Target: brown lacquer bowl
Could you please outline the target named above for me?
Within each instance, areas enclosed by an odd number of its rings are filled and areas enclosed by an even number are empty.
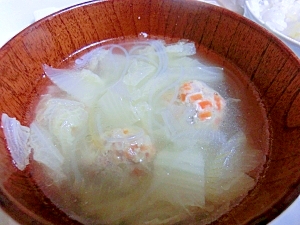
[[[116,38],[123,39],[138,37],[142,32],[150,37],[162,37],[170,40],[187,39],[197,42],[210,59],[215,59],[222,65],[233,68],[248,77],[257,89],[267,112],[270,136],[268,141],[270,146],[265,169],[256,186],[241,203],[212,224],[265,224],[275,218],[293,202],[300,193],[300,61],[287,47],[274,36],[252,22],[227,10],[214,6],[196,1],[170,0],[163,1],[159,0],[116,0],[114,1],[93,1],[64,10],[39,21],[27,28],[2,47],[0,51],[0,113],[5,112],[12,117],[16,117],[23,125],[29,125],[32,118],[28,112],[32,111],[37,97],[43,91],[45,80],[43,76],[42,63],[57,67],[66,59],[77,51],[87,46],[100,41]],[[0,128],[0,206],[12,217],[21,224],[45,224],[62,225],[81,224],[70,218],[51,203],[33,181],[29,168],[21,171],[14,166],[9,152],[6,147],[3,131]]]

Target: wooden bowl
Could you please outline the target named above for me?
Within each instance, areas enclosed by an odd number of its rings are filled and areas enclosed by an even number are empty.
[[[42,64],[57,66],[75,52],[96,42],[115,38],[126,39],[130,37],[136,37],[143,32],[152,37],[156,36],[171,39],[189,39],[199,44],[211,59],[217,59],[221,65],[231,66],[247,76],[256,87],[265,106],[270,126],[270,147],[264,172],[255,188],[240,204],[213,224],[265,224],[273,219],[291,204],[300,193],[300,61],[287,47],[274,36],[247,19],[224,9],[196,1],[170,0],[163,1],[157,0],[140,1],[136,0],[121,0],[119,1],[93,1],[64,10],[35,23],[23,31],[1,48],[0,53],[0,113],[4,112],[18,119],[25,125],[29,125],[32,118],[29,113],[34,108],[34,101],[44,88],[45,80],[43,76]],[[6,145],[2,129],[0,129],[0,205],[6,212],[21,224],[37,224],[74,225],[79,223],[71,219],[51,203],[34,183],[30,170],[19,171],[14,165]]]

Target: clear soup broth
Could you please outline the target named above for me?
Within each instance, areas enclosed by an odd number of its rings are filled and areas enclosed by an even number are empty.
[[[84,224],[173,224],[188,220],[188,224],[208,224],[223,215],[240,202],[255,186],[265,163],[268,146],[268,125],[264,108],[255,89],[240,71],[217,60],[195,44],[185,40],[169,43],[159,39],[125,41],[100,43],[77,53],[64,63],[63,67],[57,69],[44,65],[45,74],[52,82],[35,105],[33,120],[29,127],[30,131],[28,145],[32,150],[29,159],[34,180],[51,202],[72,218]]]

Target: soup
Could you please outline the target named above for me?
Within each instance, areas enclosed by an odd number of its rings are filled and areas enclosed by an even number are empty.
[[[172,224],[185,220],[205,224],[212,222],[240,202],[254,187],[265,162],[265,151],[267,144],[267,124],[264,110],[253,87],[220,67],[209,64],[197,54],[197,49],[194,43],[183,40],[176,43],[166,43],[161,40],[136,40],[102,45],[77,58],[73,64],[61,70],[44,65],[45,73],[52,83],[41,97],[35,111],[35,117],[29,127],[22,126],[18,121],[5,114],[2,115],[2,124],[9,149],[17,167],[21,170],[30,164],[35,181],[48,198],[59,208],[72,218],[84,224]],[[255,120],[257,125],[250,125]],[[11,132],[11,126],[16,128]]]

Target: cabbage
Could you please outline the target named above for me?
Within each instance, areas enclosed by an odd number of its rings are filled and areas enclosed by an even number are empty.
[[[137,85],[144,79],[155,72],[156,68],[152,65],[146,62],[141,61],[139,60],[133,59],[124,78],[124,83],[128,85],[135,86]]]
[[[125,218],[131,217],[132,215],[136,215],[140,212],[146,212],[145,210],[148,206],[147,202],[149,194],[149,182],[151,182],[151,176],[142,177],[136,180],[134,186],[132,183],[132,177],[128,177],[125,173],[122,173],[122,169],[120,166],[117,178],[115,177],[112,168],[98,172],[89,183],[85,182],[77,183],[73,186],[72,183],[72,191],[76,196],[77,198],[83,200],[78,202],[79,210],[78,214],[82,214],[82,209],[89,218],[92,224],[100,223],[107,224],[118,224]],[[128,186],[127,182],[131,183],[130,190],[122,191],[124,185]]]
[[[148,201],[146,205],[148,207],[142,207],[143,211],[138,211],[139,213],[132,215],[128,219],[128,221],[134,221],[130,224],[134,225],[138,225],[142,224],[149,225],[156,225],[175,224],[181,221],[185,218],[187,217],[187,215],[186,211],[181,208],[163,201],[159,202],[152,202],[150,201],[152,200]]]
[[[257,150],[250,147],[248,143],[248,141],[244,133],[242,132],[238,132],[230,138],[226,144],[225,144],[220,152],[226,155],[223,162],[223,168],[225,168],[225,171],[231,172],[232,171],[248,172],[254,169],[262,162],[264,158],[263,157],[259,160],[258,156],[262,156]]]
[[[109,86],[118,81],[122,79],[126,73],[128,69],[129,63],[129,53],[125,48],[120,45],[110,44],[111,45],[106,45],[95,49],[82,56],[82,57],[76,60],[77,67],[86,69],[91,71],[99,76],[104,81],[106,86]]]
[[[155,66],[156,68],[156,73],[152,76],[156,77],[160,76],[164,71],[166,71],[168,63],[168,57],[165,50],[164,42],[157,40],[151,40],[147,42],[141,42],[136,46],[134,47],[129,51],[130,57],[135,58],[133,59],[143,60],[151,65]]]
[[[143,42],[137,45],[138,46],[133,46],[129,51],[129,55],[131,60],[136,60],[145,62],[157,68],[159,67],[161,63],[159,60],[160,58],[159,53],[153,45],[154,41],[150,41],[149,43]]]
[[[54,171],[61,173],[61,167],[64,161],[65,160],[63,156],[57,148],[53,143],[48,132],[42,128],[35,122],[33,122],[30,126],[30,131],[31,129],[29,144],[33,150],[33,159],[38,162],[42,163]]]
[[[263,163],[265,158],[262,153],[257,150],[250,147],[245,135],[243,132],[240,131],[234,135],[228,140],[223,143],[220,148],[215,154],[210,154],[213,159],[209,159],[211,163],[207,167],[207,176],[219,178],[224,177],[231,177],[234,172],[241,172],[245,173],[249,172],[253,170]]]
[[[128,69],[129,63],[129,59],[126,51],[125,55],[116,54],[112,54],[111,50],[109,53],[105,58],[101,59],[95,59],[96,63],[91,68],[91,64],[87,65],[87,69],[91,69],[91,71],[98,75],[101,79],[103,79],[106,85],[109,86],[121,79],[123,78],[126,73]]]
[[[7,141],[7,146],[11,154],[13,160],[17,168],[24,171],[25,167],[29,164],[29,156],[31,152],[31,150],[29,146],[28,147],[28,142],[30,134],[30,130],[27,126],[22,126],[19,121],[14,118],[9,117],[7,114],[3,113],[1,119],[1,126],[2,126],[6,141]]]
[[[79,68],[85,68],[90,70],[94,72],[96,74],[99,68],[99,62],[104,59],[108,56],[110,51],[102,48],[100,47],[101,48],[96,48],[86,53],[79,58],[75,60],[76,67]]]
[[[44,64],[44,69],[46,74],[54,84],[55,84],[61,89],[79,101],[80,101],[88,106],[92,105],[99,96],[103,92],[104,88],[104,81],[100,77],[89,70],[85,69],[80,70],[62,69],[58,69],[52,68]]]
[[[85,108],[84,104],[77,101],[70,100],[66,99],[56,98],[48,98],[48,96],[44,96],[46,97],[42,100],[37,109],[35,121],[41,126],[48,131],[50,136],[54,138],[55,144],[61,147],[64,152],[66,149],[73,148],[76,138],[80,137],[80,134],[86,134],[86,126],[88,119],[88,113]]]
[[[210,177],[207,177],[207,182],[205,188],[206,196],[206,200],[215,204],[220,205],[220,203],[230,202],[243,197],[255,186],[255,180],[246,174],[244,173],[238,172],[234,172],[228,177],[220,178],[218,179]]]
[[[205,171],[206,181],[206,188],[205,186],[207,200],[217,203],[221,201],[226,202],[231,201],[237,198],[246,195],[248,191],[254,187],[255,183],[254,179],[246,174],[248,172],[256,168],[264,162],[264,158],[262,153],[250,147],[245,135],[240,131],[231,137],[220,146],[220,149],[215,149],[215,151],[207,155],[206,161],[211,162],[206,165]]]
[[[175,44],[167,45],[166,48],[166,52],[167,52],[169,57],[184,56],[188,56],[195,55],[196,53],[196,48],[194,43],[190,42],[189,42],[180,41]]]
[[[172,204],[181,206],[186,209],[190,206],[204,207],[205,203],[205,194],[204,187],[205,183],[204,170],[204,163],[202,155],[199,150],[192,148],[185,148],[187,149],[173,150],[163,150],[158,153],[154,161],[154,179],[153,183],[159,199],[163,201],[164,200]]]
[[[138,118],[134,112],[133,107],[130,100],[118,94],[111,90],[108,90],[99,100],[94,110],[98,128],[99,131],[104,131],[108,128],[116,128],[129,126],[133,124],[138,121]]]

